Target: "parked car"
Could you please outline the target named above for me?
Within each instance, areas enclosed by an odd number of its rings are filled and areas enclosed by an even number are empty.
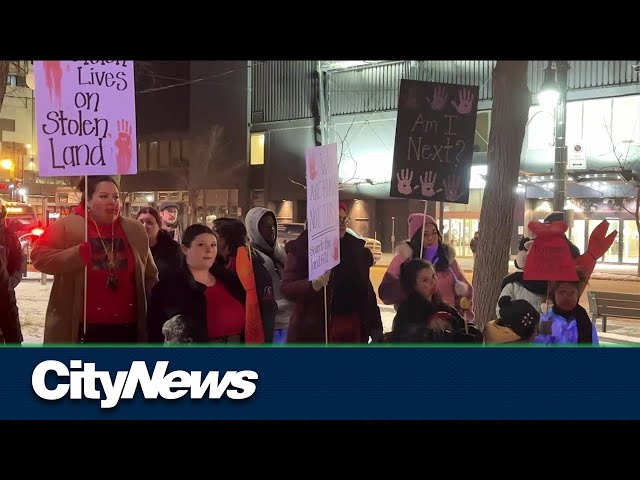
[[[364,237],[358,234],[350,228],[347,228],[347,232],[365,241],[365,247],[371,250],[374,260],[374,266],[380,259],[382,254],[381,247],[381,242],[374,238],[368,237]]]
[[[278,223],[278,233],[277,237],[279,242],[284,246],[288,241],[296,239],[305,230],[305,223]],[[381,247],[381,242],[373,238],[368,237],[364,237],[358,234],[350,228],[346,230],[352,235],[365,241],[365,246],[371,250],[374,260],[374,266],[380,259],[382,254]]]

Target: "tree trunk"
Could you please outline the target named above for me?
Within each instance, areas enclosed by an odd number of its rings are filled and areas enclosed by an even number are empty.
[[[488,321],[495,318],[495,310],[502,280],[508,272],[508,265],[513,224],[516,189],[520,168],[521,154],[531,97],[527,84],[527,61],[498,61],[493,72],[493,102],[491,118],[491,129],[488,148],[488,171],[479,224],[479,238],[473,276],[474,297],[473,301],[476,323],[481,330]]]
[[[635,216],[635,220],[637,231],[640,235],[640,186],[638,186],[636,190],[636,199]],[[637,276],[640,276],[640,242],[639,240],[638,249],[638,257]]]
[[[197,210],[198,204],[199,190],[190,189],[188,190],[189,200],[189,204],[190,214],[188,217],[188,225],[184,226],[185,228],[197,222]]]
[[[10,61],[0,61],[0,108],[2,106],[6,90],[8,74],[9,74],[9,69]]]

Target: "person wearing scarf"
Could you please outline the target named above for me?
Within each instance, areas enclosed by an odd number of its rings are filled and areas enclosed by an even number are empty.
[[[438,293],[444,303],[450,305],[460,312],[467,321],[473,322],[475,316],[472,307],[465,311],[461,307],[461,299],[466,298],[470,303],[473,296],[473,288],[464,275],[455,258],[455,249],[443,242],[437,223],[433,217],[419,213],[413,213],[407,218],[409,239],[403,242],[396,248],[396,254],[389,265],[378,290],[378,296],[385,305],[393,305],[397,308],[407,296],[401,285],[400,276],[402,264],[411,259],[421,258],[426,260],[434,266],[438,280]],[[420,253],[421,243],[424,247]],[[423,222],[424,224],[424,240],[423,237]]]
[[[55,276],[45,318],[44,343],[147,343],[146,317],[147,303],[151,290],[158,280],[158,271],[151,253],[147,233],[139,221],[122,215],[119,189],[113,178],[106,176],[89,176],[85,192],[85,179],[78,185],[82,195],[80,204],[73,209],[73,213],[51,224],[34,244],[31,257],[34,266],[38,271]],[[87,276],[85,288],[85,268]]]
[[[578,302],[580,294],[584,286],[584,276],[579,273],[580,281],[576,282],[551,282],[550,289],[550,295],[553,305],[551,309],[541,316],[538,333],[533,343],[548,344],[586,344],[599,345],[599,341],[596,327],[591,321],[587,312]]]

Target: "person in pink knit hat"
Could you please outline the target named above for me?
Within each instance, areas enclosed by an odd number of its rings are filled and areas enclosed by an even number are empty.
[[[396,249],[396,253],[385,274],[378,290],[378,296],[384,304],[397,306],[406,298],[400,280],[401,265],[408,260],[414,258],[422,258],[433,264],[437,277],[437,291],[443,302],[456,308],[469,321],[474,321],[474,313],[471,307],[473,290],[456,261],[454,248],[444,243],[436,222],[433,217],[419,213],[412,213],[408,218],[409,239],[401,243]],[[464,297],[468,301],[463,303],[468,303],[468,308],[463,309],[460,303]]]

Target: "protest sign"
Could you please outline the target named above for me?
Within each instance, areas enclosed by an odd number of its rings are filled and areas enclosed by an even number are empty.
[[[528,227],[536,236],[527,258],[523,274],[523,280],[570,281],[579,281],[576,265],[576,260],[572,257],[567,240],[564,234],[568,228],[567,223],[557,221],[549,224],[545,224],[538,222],[530,222]]]
[[[82,61],[34,61],[36,113],[38,146],[39,176],[50,176],[121,175],[137,173],[137,153],[134,72],[133,61],[86,60]]]
[[[467,204],[469,200],[469,188],[474,141],[479,87],[475,86],[438,83],[401,79],[390,193],[390,197],[420,199],[424,200]]]
[[[332,144],[306,149],[306,173],[307,211],[309,260],[309,280],[313,280],[340,263],[339,210],[337,144]]]

